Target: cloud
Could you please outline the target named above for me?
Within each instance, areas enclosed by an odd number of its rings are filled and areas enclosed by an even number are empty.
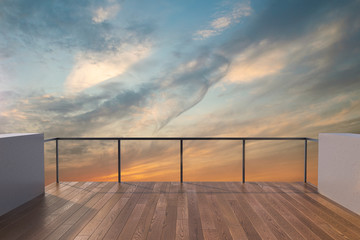
[[[76,47],[83,47],[87,49],[97,49],[102,48],[107,41],[103,35],[112,28],[108,25],[104,24],[94,27],[92,23],[91,16],[90,6],[88,2],[82,2],[78,1],[74,2],[60,1],[55,3],[41,0],[31,2],[19,0],[13,1],[3,1],[0,9],[1,13],[2,30],[10,32],[14,35],[13,39],[17,41],[22,41],[24,45],[31,46],[37,45],[37,39],[48,40],[54,44],[69,48]]]
[[[158,94],[154,100],[152,100],[152,106],[147,111],[152,118],[156,119],[157,125],[157,130],[159,130],[166,126],[170,121],[193,107],[201,101],[207,93],[208,89],[222,79],[226,74],[228,70],[229,62],[224,56],[210,52],[201,54],[196,58],[191,60],[175,69],[164,77],[161,85],[164,90]]]
[[[325,57],[320,57],[318,54],[334,45],[342,39],[342,30],[344,26],[344,22],[340,21],[335,21],[328,23],[319,25],[312,31],[295,40],[282,42],[272,42],[265,39],[259,42],[252,44],[236,55],[234,55],[231,67],[225,79],[231,82],[248,82],[262,78],[271,76],[279,73],[286,68],[293,65],[295,63],[304,65],[309,64],[313,69],[318,68],[322,68],[328,64],[328,59]],[[309,56],[316,56],[316,60],[309,61],[301,63],[305,57],[309,58]]]
[[[241,53],[233,59],[229,72],[225,77],[226,80],[232,82],[249,82],[257,79],[275,74],[282,70],[286,64],[286,58],[288,54],[285,50],[280,48],[276,49],[272,49],[267,46],[265,47],[260,45],[267,45],[264,41],[258,45],[249,47],[246,51]],[[259,52],[259,48],[261,49]]]
[[[211,23],[211,26],[215,29],[220,29],[228,27],[231,23],[231,18],[227,17],[220,17],[216,19]]]
[[[153,91],[147,88],[137,90],[126,90],[122,89],[121,84],[115,85],[110,83],[112,90],[105,88],[95,93],[88,93],[84,92],[80,94],[70,95],[65,96],[53,94],[48,94],[44,95],[40,92],[32,92],[17,98],[13,97],[11,105],[7,105],[0,115],[0,132],[6,132],[10,130],[16,132],[24,132],[28,131],[35,132],[45,132],[46,137],[65,136],[78,136],[95,134],[102,135],[101,131],[102,127],[106,126],[112,122],[117,122],[131,117],[132,113],[136,111],[136,106],[140,106],[145,103],[147,95],[146,91]],[[27,119],[17,120],[25,115]],[[117,129],[121,131],[122,127]]]
[[[220,16],[211,21],[208,27],[204,29],[200,30],[197,31],[194,35],[194,39],[197,40],[203,40],[213,36],[216,36],[229,27],[233,24],[235,24],[239,22],[241,18],[249,16],[251,14],[252,10],[250,6],[250,2],[249,1],[245,1],[241,3],[238,3],[233,6],[231,11],[227,11],[224,13],[217,14],[220,15]]]
[[[116,50],[111,53],[86,52],[78,54],[78,56],[75,65],[66,80],[65,85],[67,92],[72,93],[79,92],[102,82],[120,75],[129,69],[134,64],[147,57],[150,52],[150,48],[149,44],[140,44],[136,45],[124,44]]]
[[[95,52],[110,52],[115,51],[123,44],[133,43],[138,44],[147,39],[151,31],[139,34],[138,28],[131,23],[119,26],[117,21],[113,21],[120,10],[120,5],[114,1],[56,1],[36,0],[32,1],[20,0],[5,0],[1,2],[0,15],[0,34],[6,36],[6,43],[11,43],[12,50],[7,51],[13,55],[18,50],[19,46],[30,48],[31,50],[40,49],[50,51],[53,49],[59,48],[65,51],[84,52],[88,51]],[[151,22],[145,23],[150,26]]]
[[[95,10],[93,16],[92,20],[96,23],[100,23],[112,18],[114,18],[120,10],[120,5],[118,4],[112,4],[112,5],[105,7],[100,7]]]
[[[214,36],[218,34],[218,31],[211,29],[207,29],[205,30],[198,30],[195,35],[195,40],[204,39]]]
[[[30,125],[38,131],[47,133],[51,136],[65,136],[102,135],[103,132],[121,135],[132,135],[137,132],[148,132],[152,134],[166,126],[169,122],[194,106],[202,100],[209,88],[220,80],[227,73],[228,61],[224,56],[206,50],[187,63],[166,73],[159,80],[138,85],[131,88],[120,83],[113,82],[103,83],[95,90],[89,91],[85,90],[71,95],[58,95],[34,93],[19,100],[15,106],[18,112],[10,112],[3,118],[8,120],[18,116],[28,116],[27,120],[20,125],[27,127]],[[10,126],[4,124],[1,128],[5,129]],[[11,129],[17,129],[13,125]]]
[[[355,96],[359,96],[360,82],[359,57],[360,27],[358,14],[360,6],[358,1],[346,1],[340,7],[337,2],[327,1],[320,1],[314,5],[296,1],[284,3],[284,9],[270,1],[268,7],[262,12],[251,17],[246,28],[237,31],[233,36],[218,49],[226,56],[230,64],[229,70],[222,83],[224,92],[220,94],[218,101],[223,101],[218,108],[214,108],[198,116],[203,116],[199,120],[182,118],[177,121],[182,123],[182,129],[189,129],[189,132],[177,131],[176,126],[171,125],[167,128],[175,134],[203,136],[207,134],[225,136],[308,136],[317,137],[317,133],[329,131],[360,132],[358,102]],[[190,126],[197,126],[196,130]],[[342,100],[338,100],[340,95]],[[233,83],[242,83],[238,85]]]

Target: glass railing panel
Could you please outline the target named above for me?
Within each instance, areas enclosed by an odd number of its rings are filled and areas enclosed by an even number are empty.
[[[242,141],[224,140],[211,140],[207,141],[201,140],[195,140],[193,141],[184,141],[184,156],[183,160],[184,168],[184,181],[242,181]]]
[[[95,140],[89,141],[84,140],[80,141],[71,141],[59,141],[59,177],[60,181],[97,181],[101,182],[112,181],[117,181],[117,141],[110,140],[106,141]]]
[[[273,141],[267,140],[269,141],[246,141],[246,181],[270,181],[293,182],[299,182],[304,180],[304,141],[284,140],[279,140]]]
[[[314,141],[308,141],[308,182],[316,186],[318,185],[318,142]]]
[[[44,144],[44,162],[45,186],[50,184],[56,181],[56,151],[55,149],[56,145],[55,141],[51,141]]]
[[[128,140],[121,142],[121,157],[122,181],[173,181],[178,182],[180,178],[180,142],[176,140],[167,140],[169,141],[158,140],[154,141],[150,140],[137,141],[139,140]]]

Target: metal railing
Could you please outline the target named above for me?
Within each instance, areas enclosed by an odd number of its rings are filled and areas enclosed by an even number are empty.
[[[59,183],[59,141],[79,141],[90,140],[113,141],[117,141],[118,149],[118,182],[121,183],[121,141],[126,141],[139,140],[141,141],[146,140],[151,141],[156,140],[179,141],[180,145],[180,182],[183,183],[183,141],[204,140],[208,141],[213,140],[225,140],[242,141],[242,182],[245,183],[245,145],[246,141],[257,141],[280,140],[304,141],[304,182],[307,183],[307,149],[308,141],[313,141],[317,142],[319,140],[305,137],[62,137],[58,138],[52,138],[44,140],[44,144],[45,142],[56,141],[56,182]]]

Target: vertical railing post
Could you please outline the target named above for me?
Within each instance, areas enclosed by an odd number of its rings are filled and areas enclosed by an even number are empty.
[[[243,145],[242,160],[242,182],[245,183],[245,139],[241,140],[243,141]]]
[[[183,141],[181,138],[180,143],[180,182],[183,183]]]
[[[118,139],[118,181],[120,184],[121,180],[121,141],[122,140]]]
[[[305,139],[304,152],[304,182],[307,183],[307,139]]]
[[[59,158],[58,143],[58,139],[56,139],[56,183],[59,183]]]

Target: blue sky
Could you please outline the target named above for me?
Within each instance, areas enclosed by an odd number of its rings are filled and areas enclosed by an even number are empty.
[[[50,1],[2,1],[0,12],[1,24],[0,61],[1,132],[26,131],[44,132],[49,137],[59,136],[206,135],[272,135],[315,136],[322,131],[359,131],[359,30],[359,1],[195,1]]]
[[[52,1],[0,0],[0,132],[44,132],[46,137],[85,136],[298,136],[317,137],[319,132],[347,132],[360,133],[360,16],[360,2],[356,0],[336,1],[305,1],[301,0],[277,1],[267,0],[229,1]]]

